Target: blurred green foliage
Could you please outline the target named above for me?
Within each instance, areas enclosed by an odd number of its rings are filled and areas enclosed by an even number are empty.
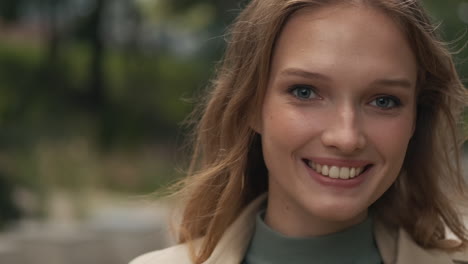
[[[186,101],[207,85],[217,59],[221,57],[224,45],[223,38],[224,30],[247,1],[183,0],[136,0],[132,1],[120,0],[5,0],[0,2],[0,128],[0,162],[3,173],[0,177],[24,186],[45,197],[50,188],[62,188],[70,190],[82,190],[88,188],[101,188],[124,192],[148,192],[156,189],[179,175],[173,167],[184,167],[185,157],[178,147],[186,139],[179,125],[194,106]],[[426,0],[425,4],[441,27],[448,42],[459,40],[451,44],[453,51],[458,50],[467,43],[468,3],[461,0],[446,1]],[[468,77],[467,49],[455,55],[461,76]]]

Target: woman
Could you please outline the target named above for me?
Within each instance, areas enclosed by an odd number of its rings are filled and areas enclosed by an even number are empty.
[[[461,142],[457,125],[463,108],[467,101],[467,92],[459,80],[449,53],[439,39],[419,2],[411,0],[254,0],[243,11],[231,28],[226,54],[202,110],[196,133],[191,169],[181,191],[187,198],[179,231],[180,245],[138,257],[132,264],[157,263],[379,263],[463,263],[467,258],[461,253],[468,243],[468,235],[454,202],[458,198],[465,199],[464,184],[457,151]],[[457,240],[446,240],[447,229]]]

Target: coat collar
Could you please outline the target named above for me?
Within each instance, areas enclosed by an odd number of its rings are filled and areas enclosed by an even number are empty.
[[[452,257],[448,253],[438,250],[430,250],[422,248],[414,242],[407,232],[401,228],[397,229],[393,229],[386,226],[381,221],[375,221],[375,239],[384,263],[407,264],[418,263],[441,264],[453,263]]]
[[[453,260],[447,253],[440,251],[424,249],[417,245],[403,229],[395,230],[387,227],[379,221],[375,221],[375,238],[384,263],[405,264],[421,263],[432,264],[452,264]],[[236,264],[241,263],[248,246],[255,227],[255,216],[266,199],[266,195],[262,195],[249,205],[226,231],[215,248],[211,256],[204,264],[214,264],[223,263]]]
[[[463,263],[468,264],[468,252],[462,252],[451,255],[442,251],[424,249],[417,245],[403,229],[393,229],[386,226],[381,222],[374,220],[375,237],[382,259],[385,264],[412,264],[416,263],[433,264],[444,264]],[[238,264],[242,261],[254,231],[256,215],[266,198],[266,195],[262,195],[245,208],[241,214],[226,231],[218,243],[210,257],[203,264]],[[181,244],[162,250],[151,252],[141,256],[132,261],[130,264],[150,264],[165,263],[188,264],[192,263],[188,252],[188,248],[186,244]],[[195,248],[200,246],[203,238],[193,241]]]

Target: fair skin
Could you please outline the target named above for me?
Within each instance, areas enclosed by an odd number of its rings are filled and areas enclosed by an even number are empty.
[[[417,74],[416,59],[404,35],[396,23],[384,14],[372,8],[361,6],[342,5],[322,8],[304,8],[292,15],[285,25],[278,39],[273,53],[269,83],[265,97],[260,120],[255,129],[261,134],[264,159],[269,172],[269,192],[265,221],[273,229],[287,236],[300,237],[323,235],[341,231],[366,219],[369,206],[379,198],[396,179],[401,169],[409,141],[414,131],[415,115],[415,89]]]

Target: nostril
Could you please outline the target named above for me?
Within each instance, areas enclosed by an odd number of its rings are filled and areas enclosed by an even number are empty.
[[[321,140],[324,146],[331,147],[346,153],[350,153],[358,151],[363,149],[366,145],[366,138],[362,131],[358,129],[354,128],[348,128],[350,129],[335,127],[337,128],[330,128],[325,130],[321,136]]]

